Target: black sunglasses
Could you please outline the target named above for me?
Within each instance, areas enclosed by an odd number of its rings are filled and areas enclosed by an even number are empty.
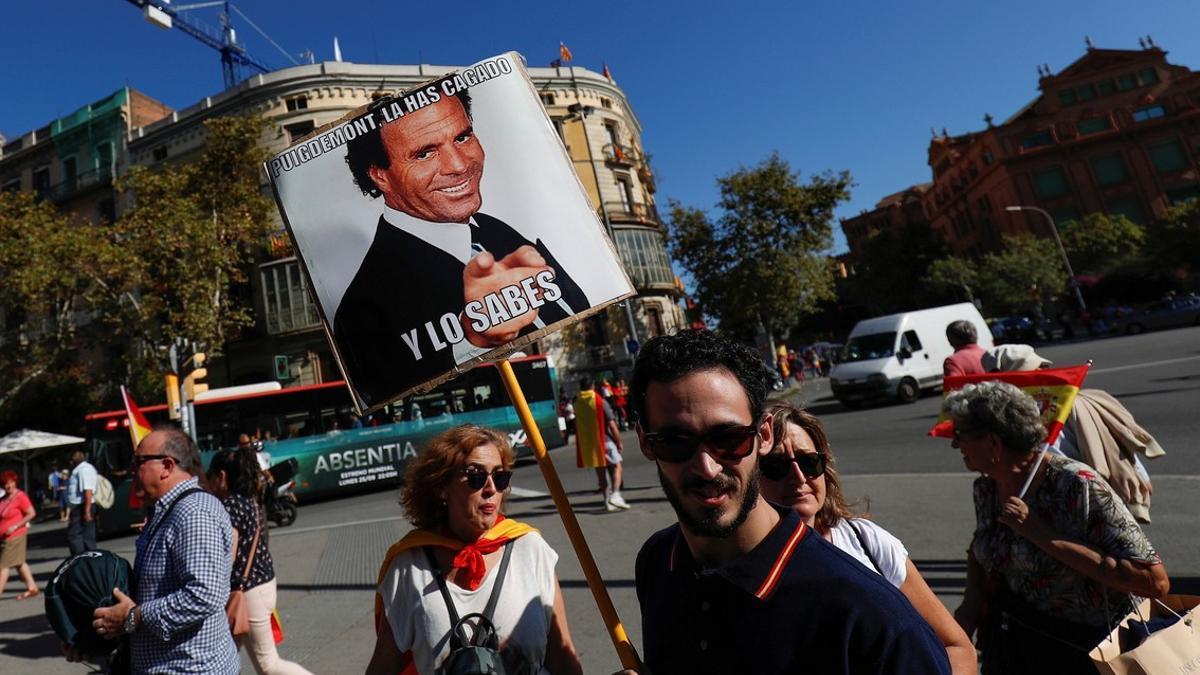
[[[167,454],[135,454],[132,457],[131,464],[133,468],[138,468],[145,463],[158,460],[175,459]]]
[[[754,450],[752,441],[759,428],[757,424],[742,426],[723,427],[707,431],[701,435],[673,432],[654,432],[642,433],[649,451],[656,459],[670,463],[681,463],[691,458],[701,446],[706,447],[715,459],[726,461],[735,461],[746,457]]]
[[[476,469],[465,469],[464,474],[466,477],[468,485],[472,491],[480,491],[485,485],[490,475],[494,486],[497,491],[503,491],[508,488],[514,471],[498,468],[489,473]]]
[[[824,474],[827,464],[826,456],[819,453],[800,453],[792,456],[782,453],[773,453],[761,458],[759,464],[762,475],[769,480],[776,481],[785,479],[789,474],[793,463],[798,465],[803,475],[809,479],[816,478]]]

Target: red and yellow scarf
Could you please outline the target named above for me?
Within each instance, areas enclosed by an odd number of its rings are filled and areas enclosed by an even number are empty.
[[[501,548],[505,543],[537,530],[531,526],[498,514],[496,523],[473,542],[464,545],[462,541],[437,534],[428,530],[420,529],[412,530],[390,547],[386,554],[378,574],[374,606],[375,624],[377,633],[384,617],[383,599],[378,590],[395,558],[405,551],[426,546],[442,547],[457,551],[451,565],[451,569],[460,569],[460,579],[467,590],[475,590],[480,586],[486,575],[484,556]],[[410,651],[404,654],[405,667],[401,669],[402,675],[416,674]]]

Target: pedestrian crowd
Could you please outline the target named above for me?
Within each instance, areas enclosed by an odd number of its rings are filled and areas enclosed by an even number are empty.
[[[595,469],[606,511],[623,511],[621,421],[634,419],[641,453],[653,463],[678,521],[648,537],[633,562],[643,637],[641,669],[646,673],[977,673],[1096,672],[1088,653],[1141,598],[1162,598],[1170,588],[1164,565],[1138,523],[1149,519],[1149,477],[1136,454],[1106,452],[1109,436],[1136,437],[1148,458],[1162,451],[1104,392],[1093,393],[1061,441],[1049,447],[1038,403],[1017,387],[991,379],[949,393],[942,404],[966,468],[980,475],[972,486],[976,525],[967,550],[967,583],[962,603],[952,614],[937,598],[900,541],[845,498],[832,440],[816,415],[789,403],[768,399],[774,373],[754,350],[703,330],[652,338],[639,352],[630,384],[608,389],[585,377],[575,398],[560,400],[581,466]],[[414,528],[392,546],[381,563],[375,591],[375,644],[367,673],[582,673],[557,573],[558,556],[536,529],[503,513],[516,457],[504,433],[464,424],[431,438],[403,475],[399,503]],[[131,463],[135,487],[151,507],[137,547],[132,592],[113,591],[113,603],[95,610],[92,631],[126,645],[133,672],[238,672],[241,646],[258,673],[308,673],[278,656],[272,622],[278,592],[260,500],[264,467],[250,442],[217,454],[205,471],[194,442],[178,430],[158,429],[139,443]],[[1050,365],[1024,344],[982,350],[970,323],[954,322],[946,330],[956,353],[944,363],[948,375],[1036,369]],[[24,598],[38,592],[24,560],[24,528],[34,513],[11,471],[4,474],[0,510],[2,582],[15,567],[28,585]],[[95,550],[95,471],[78,452],[64,490],[72,552]],[[67,648],[71,660],[87,656]]]

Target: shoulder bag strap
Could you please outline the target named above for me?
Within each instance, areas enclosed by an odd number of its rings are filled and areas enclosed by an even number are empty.
[[[448,611],[452,627],[452,640],[458,640],[460,645],[465,644],[466,640],[462,632],[460,619],[431,546],[424,546],[423,548],[431,567],[433,574],[445,603]]]
[[[878,562],[872,554],[870,548],[867,544],[862,534],[854,522],[854,518],[845,518],[846,523],[854,533],[859,542],[861,547],[877,573],[883,576],[883,571]]]
[[[256,557],[257,547],[261,533],[261,517],[259,517],[257,505],[253,506],[256,516],[256,528],[249,556],[241,577],[241,586],[243,591],[248,576],[251,570],[252,564]]]
[[[153,536],[169,516],[172,510],[189,495],[206,491],[201,488],[195,487],[183,491],[171,504],[155,525],[154,529],[144,536],[147,536],[147,543],[154,537]]]
[[[498,570],[498,575],[491,594],[483,612],[483,616],[490,622],[493,622],[493,613],[498,601],[512,553],[513,545],[514,540],[510,540],[504,544],[505,548],[500,566]]]

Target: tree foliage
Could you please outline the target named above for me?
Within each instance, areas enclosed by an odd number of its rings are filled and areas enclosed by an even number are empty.
[[[980,272],[980,265],[974,262],[958,256],[949,256],[934,261],[928,266],[923,285],[928,289],[941,301],[949,302],[974,301],[980,292],[979,278]]]
[[[271,204],[259,187],[259,171],[266,152],[257,144],[267,124],[261,117],[231,116],[206,121],[207,142],[196,161],[171,165],[158,170],[135,168],[117,186],[132,199],[132,205],[111,228],[124,253],[117,278],[125,298],[115,306],[113,327],[150,345],[168,345],[178,337],[194,342],[211,356],[219,353],[225,342],[253,321],[246,285],[248,268],[269,229]],[[161,370],[166,366],[164,353],[147,350],[145,367]]]
[[[1146,250],[1159,270],[1181,270],[1185,273],[1193,275],[1200,273],[1200,199],[1191,199],[1168,210],[1166,214],[1148,229]]]
[[[1102,274],[1118,267],[1139,253],[1145,240],[1145,230],[1122,215],[1111,215],[1097,212],[1090,214],[1079,221],[1071,221],[1062,226],[1060,235],[1075,272],[1082,273]]]
[[[105,242],[97,239],[84,227],[58,212],[50,203],[36,199],[32,192],[5,191],[0,194],[0,269],[4,269],[4,279],[0,286],[0,307],[4,313],[0,335],[0,410],[30,384],[54,371],[67,368],[73,355],[77,332],[94,297],[95,280],[105,257]]]
[[[833,298],[833,280],[830,265],[823,253],[831,244],[833,209],[848,198],[852,180],[848,172],[813,175],[806,184],[778,154],[773,154],[755,167],[738,169],[718,178],[720,216],[713,220],[702,210],[671,201],[668,246],[672,255],[695,281],[695,296],[707,314],[717,319],[721,330],[744,337],[754,336],[760,325],[771,334],[782,335],[822,301]]]
[[[128,383],[156,382],[168,363],[163,347],[180,336],[211,353],[219,353],[224,343],[252,321],[246,272],[270,225],[271,202],[260,191],[259,171],[266,152],[257,145],[268,124],[260,117],[217,117],[205,123],[208,141],[194,162],[169,165],[157,170],[134,168],[115,185],[131,205],[115,222],[92,224],[74,220],[27,192],[0,192],[0,267],[6,276],[0,290],[3,319],[0,337],[0,420],[8,417],[6,407],[28,385],[49,377],[37,390],[55,391],[63,377],[82,383],[98,375],[97,348],[107,346],[129,358],[115,378]]]
[[[849,299],[870,309],[873,314],[883,314],[926,306],[933,299],[923,282],[927,277],[932,264],[948,255],[944,241],[928,224],[915,223],[902,227],[880,231],[866,241],[859,252],[853,275],[846,285]]]

